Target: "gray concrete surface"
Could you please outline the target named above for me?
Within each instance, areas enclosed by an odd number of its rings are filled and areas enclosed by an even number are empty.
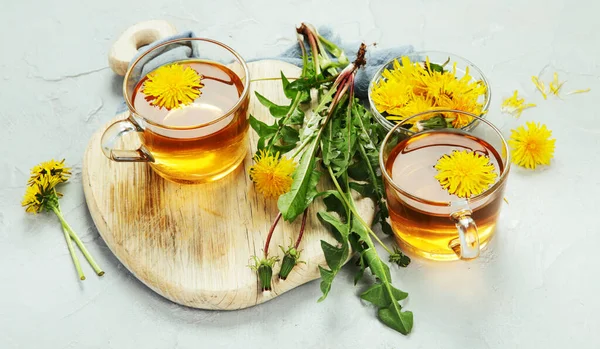
[[[0,1],[0,268],[0,348],[406,348],[599,348],[600,268],[598,216],[600,131],[597,103],[600,87],[600,50],[597,17],[600,7],[597,1],[538,0],[528,1],[380,1],[160,1]],[[316,304],[320,291],[315,281],[261,306],[234,312],[199,311],[178,306],[156,295],[135,279],[115,258],[98,235],[86,207],[81,186],[81,159],[90,135],[112,117],[119,101],[121,81],[107,67],[107,52],[113,40],[130,25],[146,19],[167,19],[179,28],[229,43],[247,58],[274,55],[294,42],[294,25],[304,20],[318,25],[329,24],[348,40],[376,41],[381,48],[410,43],[418,49],[446,50],[466,57],[482,68],[492,82],[493,96],[490,118],[505,132],[528,119],[544,122],[553,130],[558,143],[552,167],[534,172],[514,168],[506,195],[511,204],[504,207],[495,242],[480,259],[471,263],[439,264],[416,260],[406,269],[391,268],[397,286],[411,293],[407,307],[415,313],[414,332],[406,338],[378,323],[374,309],[357,298],[364,285],[353,287],[351,270],[343,270],[326,302]],[[52,157],[65,159],[76,168],[74,179],[66,188],[62,206],[68,220],[82,237],[107,272],[100,280],[84,265],[89,280],[77,281],[56,217],[26,215],[19,205],[30,166]],[[534,89],[529,78],[544,69],[547,76],[557,70],[568,82],[564,90],[591,87],[592,93],[544,101]],[[519,121],[499,113],[500,102],[516,88],[539,107],[526,111]]]

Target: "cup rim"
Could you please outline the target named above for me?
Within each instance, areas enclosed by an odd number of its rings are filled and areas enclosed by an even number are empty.
[[[374,115],[376,120],[388,131],[392,129],[395,125],[394,123],[386,119],[377,109],[372,99],[372,90],[376,80],[380,77],[387,66],[395,60],[399,59],[406,56],[437,54],[447,55],[455,60],[460,60],[467,64],[481,76],[481,80],[485,85],[487,89],[487,97],[482,108],[482,112],[479,116],[480,118],[484,118],[488,111],[491,103],[492,93],[491,87],[489,81],[481,69],[472,62],[465,58],[456,54],[444,51],[436,50],[422,50],[408,53],[397,56],[389,60],[383,64],[381,66],[373,76],[368,86],[367,97],[371,111]],[[469,130],[473,123],[470,123],[460,129]]]
[[[243,58],[237,52],[227,45],[218,41],[212,39],[196,37],[191,38],[181,38],[170,40],[153,47],[138,57],[128,68],[123,80],[123,95],[129,111],[137,116],[141,117],[144,121],[150,125],[164,129],[177,130],[191,130],[208,126],[218,123],[237,111],[244,102],[249,93],[250,78],[247,64]],[[136,66],[137,63],[149,54],[162,47],[172,44],[187,41],[200,41],[215,44],[227,50],[241,63],[247,80],[244,83],[244,88],[235,105],[232,107],[220,117],[205,123],[187,126],[170,126],[155,122],[145,117],[138,112],[130,101],[129,95],[127,92],[127,82],[132,72],[132,68]]]
[[[510,150],[506,140],[498,128],[491,122],[472,113],[457,110],[446,109],[442,110],[432,110],[419,113],[409,117],[396,124],[387,134],[381,143],[379,155],[379,163],[382,175],[389,184],[398,192],[418,202],[434,206],[448,206],[451,201],[435,201],[422,198],[409,193],[399,187],[387,172],[383,157],[384,148],[392,134],[406,122],[426,114],[439,113],[459,113],[469,115],[479,122],[483,122],[492,128],[501,139],[506,156],[506,164],[498,180],[493,186],[487,189],[482,193],[473,197],[465,198],[469,202],[477,202],[487,197],[498,190],[498,189],[505,181],[511,166]],[[414,132],[415,135],[420,132]]]

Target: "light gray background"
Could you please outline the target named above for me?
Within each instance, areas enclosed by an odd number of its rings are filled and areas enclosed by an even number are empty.
[[[141,1],[14,1],[2,0],[0,8],[0,265],[0,348],[294,348],[600,348],[600,303],[598,214],[600,138],[600,120],[596,102],[600,87],[598,1],[537,0],[483,1],[479,0],[351,1]],[[201,311],[178,306],[151,292],[119,264],[98,235],[86,207],[81,186],[81,160],[90,135],[112,117],[119,101],[121,81],[107,66],[107,52],[114,39],[131,24],[148,19],[167,19],[177,26],[230,44],[247,58],[275,55],[294,42],[294,25],[306,20],[318,26],[329,24],[347,40],[376,41],[381,48],[411,43],[418,49],[448,50],[474,61],[487,75],[494,89],[490,117],[505,132],[529,119],[547,123],[557,140],[555,159],[549,168],[534,172],[513,168],[497,236],[490,249],[477,261],[440,264],[416,260],[406,269],[391,268],[396,285],[410,293],[407,308],[416,313],[413,333],[406,338],[377,322],[374,308],[360,301],[357,295],[365,286],[352,287],[352,268],[344,268],[326,302],[315,303],[320,294],[318,282],[310,283],[263,305],[236,312]],[[107,273],[98,279],[81,258],[88,278],[84,283],[76,278],[57,219],[50,215],[27,216],[19,205],[30,166],[53,157],[64,158],[75,167],[75,174],[61,202],[66,218],[80,234]],[[567,82],[564,90],[591,87],[592,93],[542,100],[529,79],[544,69],[547,80],[556,69]],[[499,113],[500,102],[516,88],[539,107],[526,111],[519,121]]]

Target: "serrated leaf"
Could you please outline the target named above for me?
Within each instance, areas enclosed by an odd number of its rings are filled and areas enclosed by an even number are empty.
[[[322,295],[317,302],[321,302],[326,299],[327,296],[331,288],[332,283],[335,276],[335,274],[331,271],[319,266],[319,268],[321,279],[320,288],[323,294]]]
[[[317,142],[313,142],[303,154],[300,161],[293,174],[293,179],[290,191],[280,196],[278,200],[278,207],[283,217],[287,221],[292,221],[308,207],[318,193],[316,187],[320,177],[320,172],[316,171],[316,160],[315,156],[317,147]]]
[[[299,131],[296,129],[289,126],[284,126],[281,130],[281,137],[280,141],[287,144],[292,144],[296,145],[299,139]]]
[[[321,240],[321,245],[325,258],[330,270],[322,269],[320,266],[321,274],[322,275],[324,271],[328,279],[323,279],[321,283],[321,288],[323,295],[320,300],[324,299],[327,295],[330,289],[333,280],[349,256],[349,249],[347,237],[348,235],[348,226],[344,224],[337,218],[326,212],[319,212],[319,217],[325,222],[331,225],[337,233],[337,238],[340,243],[340,247],[333,246],[325,241]]]
[[[378,314],[379,319],[388,326],[393,329],[405,335],[409,333],[413,326],[413,313],[410,311],[405,311],[403,312],[399,310],[399,306],[395,308],[393,304],[389,306],[391,307],[379,309]]]
[[[322,144],[323,164],[331,168],[335,176],[338,177],[345,174],[348,168],[353,161],[356,151],[356,128],[352,126],[351,114],[348,108],[348,104],[345,97],[340,103],[334,112],[331,119],[324,129],[324,134],[322,138]]]
[[[282,80],[282,84],[285,96],[289,99],[291,99],[295,98],[298,91],[293,90],[289,88],[290,81],[289,83],[289,81],[284,74],[283,71],[280,71],[281,78]]]
[[[379,279],[382,286],[381,290],[387,294],[383,296],[389,300],[388,305],[384,308],[380,308],[378,314],[380,320],[390,327],[406,335],[412,328],[412,312],[402,312],[401,307],[398,303],[399,300],[406,298],[407,294],[395,288],[391,285],[391,277],[389,268],[386,264],[382,262],[372,246],[363,251],[363,255],[372,273]],[[383,304],[379,298],[375,300],[379,304]],[[374,293],[371,298],[375,299],[378,294]]]
[[[278,140],[272,145],[273,152],[279,152],[280,154],[284,154],[296,148],[299,137],[298,134],[298,130],[292,127],[288,126],[282,126],[280,129],[279,136]]]
[[[249,123],[252,128],[257,134],[259,137],[264,138],[268,138],[273,136],[276,132],[278,128],[276,124],[272,125],[268,125],[265,123],[257,119],[252,115],[249,115]]]
[[[391,276],[390,271],[388,265],[381,260],[378,255],[375,249],[370,247],[364,251],[364,255],[365,261],[369,267],[371,273],[385,283],[391,283]]]
[[[288,90],[293,91],[307,91],[315,87],[318,87],[319,85],[318,81],[317,81],[315,76],[313,75],[314,76],[303,77],[295,80],[289,83],[288,87],[287,85]]]
[[[353,118],[355,127],[359,130],[358,145],[358,152],[362,160],[361,164],[365,165],[360,173],[358,168],[356,172],[351,172],[352,176],[361,177],[369,184],[372,191],[371,197],[376,201],[377,209],[374,222],[379,223],[383,232],[388,235],[392,233],[391,227],[387,221],[389,216],[383,183],[379,169],[379,148],[376,144],[379,138],[377,130],[378,128],[372,121],[372,114],[357,103],[353,111]],[[368,194],[364,191],[363,195]]]
[[[284,106],[278,105],[272,102],[262,95],[256,91],[255,90],[255,94],[257,98],[261,104],[268,108],[271,115],[276,118],[282,117],[286,115],[290,107],[291,106]]]
[[[341,196],[337,190],[328,190],[328,191],[320,193],[323,197],[322,199],[326,207],[327,211],[335,212],[344,219],[346,219],[346,207]]]
[[[291,125],[303,125],[304,123],[305,114],[299,107],[295,108],[289,118],[288,123]]]
[[[352,219],[351,232],[356,233],[359,237],[360,240],[365,241],[369,241],[370,239],[368,230],[361,223],[356,216],[352,215]]]
[[[277,152],[281,154],[285,154],[289,152],[295,148],[296,146],[296,144],[288,144],[284,145],[272,145],[272,148],[273,152],[277,153]]]
[[[327,212],[322,211],[318,212],[318,217],[324,222],[332,226],[334,230],[334,236],[338,242],[343,244],[347,244],[348,235],[349,235],[348,229],[348,225],[342,222],[338,218]]]
[[[374,197],[375,193],[373,189],[373,185],[369,183],[350,182],[349,184],[350,188],[356,191],[360,194],[365,197]]]
[[[325,258],[328,265],[331,270],[334,271],[339,269],[347,256],[347,253],[344,253],[344,248],[339,248],[334,246],[323,240],[321,240],[321,247],[324,253]]]
[[[364,275],[365,269],[365,265],[363,262],[362,258],[360,259],[359,260],[359,269],[356,273],[354,277],[354,285],[358,285],[356,284],[361,280]]]
[[[360,295],[361,298],[373,304],[379,308],[387,307],[390,303],[390,301],[383,289],[382,283],[376,283],[367,290]]]
[[[353,179],[360,181],[365,181],[369,179],[369,173],[367,168],[360,162],[358,162],[354,164],[349,166],[347,171],[349,176]]]
[[[390,285],[393,296],[397,302],[398,301],[399,301],[407,298],[409,294],[396,288],[392,285]]]
[[[258,141],[257,142],[257,153],[258,155],[258,151],[265,149],[265,143],[266,141],[264,137],[260,137]]]

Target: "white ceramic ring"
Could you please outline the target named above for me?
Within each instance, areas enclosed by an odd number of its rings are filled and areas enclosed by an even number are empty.
[[[136,55],[139,48],[143,46],[176,34],[178,30],[171,24],[164,20],[151,20],[138,23],[130,27],[124,31],[110,49],[108,57],[109,65],[114,72],[119,75],[124,76],[132,59]]]

